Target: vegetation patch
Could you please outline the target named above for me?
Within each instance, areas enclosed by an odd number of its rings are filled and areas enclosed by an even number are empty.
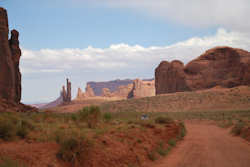
[[[155,123],[162,124],[169,124],[174,122],[172,118],[165,116],[160,116],[155,119]]]
[[[0,167],[28,167],[19,161],[15,160],[5,157],[1,157],[0,160]]]

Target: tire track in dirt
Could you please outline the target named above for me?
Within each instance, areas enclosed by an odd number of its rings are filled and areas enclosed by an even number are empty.
[[[177,145],[177,147],[165,158],[156,163],[153,167],[250,167],[250,143],[248,143],[241,138],[232,136],[227,130],[220,128],[215,125],[207,123],[201,122],[187,122],[186,125],[188,131],[187,135],[183,141]]]

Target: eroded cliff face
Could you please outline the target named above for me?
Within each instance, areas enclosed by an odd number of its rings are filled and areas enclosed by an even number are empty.
[[[191,62],[184,66],[182,62],[178,61],[174,61],[170,63],[165,61],[160,63],[160,65],[156,68],[155,73],[155,78],[156,94],[163,94],[167,93],[187,91],[192,90],[199,90],[204,89],[211,88],[215,86],[219,86],[229,88],[241,85],[250,85],[250,53],[241,49],[237,49],[228,47],[217,47],[207,51],[199,57]]]
[[[81,88],[78,88],[78,90],[76,100],[82,100],[91,98],[95,97],[95,94],[92,87],[88,84],[87,85],[85,89],[85,92],[82,91]]]
[[[133,92],[132,94],[133,98],[149,97],[154,96],[155,96],[155,80],[149,81],[143,81],[139,79],[135,79],[137,80],[134,80],[133,85]]]
[[[170,63],[166,61],[161,62],[159,66],[156,68],[155,73],[155,82],[156,94],[160,94],[177,92],[186,91],[190,90],[188,86],[187,85],[184,70],[184,65],[182,62],[175,60]]]
[[[11,37],[9,41],[8,38],[9,32],[8,23],[7,12],[4,8],[0,8],[0,72],[0,97],[9,101],[17,103],[20,103],[21,97],[21,74],[19,68],[19,63],[21,55],[21,51],[19,47],[19,39],[18,41],[19,34],[16,30],[12,30],[11,33]]]
[[[136,98],[154,96],[155,94],[155,87],[154,80],[150,81],[143,81],[139,79],[135,79],[132,84],[122,85],[121,85],[114,91],[112,91],[108,88],[102,88],[102,92],[100,96],[96,96],[94,93],[93,88],[89,85],[91,84],[87,84],[86,90],[84,93],[79,87],[77,95],[76,100],[81,100],[93,98],[101,98],[117,100],[122,99]],[[105,84],[110,83],[114,83],[110,81]],[[100,82],[103,83],[105,82]],[[108,84],[107,87],[109,86]]]

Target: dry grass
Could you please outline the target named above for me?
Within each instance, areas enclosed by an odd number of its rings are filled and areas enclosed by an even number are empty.
[[[214,111],[218,110],[222,111],[235,110],[248,110],[250,107],[250,86],[241,86],[229,89],[224,88],[216,89],[212,89],[200,91],[190,92],[182,92],[163,95],[159,96],[142,98],[138,99],[121,100],[121,101],[108,102],[101,104],[101,108],[103,111],[114,112],[148,112],[172,112],[207,111]]]

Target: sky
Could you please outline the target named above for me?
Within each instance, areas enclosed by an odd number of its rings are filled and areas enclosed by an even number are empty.
[[[250,12],[250,0],[188,0],[92,0],[27,0],[23,1],[17,0],[1,0],[0,5],[7,9],[10,29],[17,29],[20,34],[20,45],[22,52],[20,67],[22,74],[22,102],[29,103],[49,102],[57,98],[67,77],[71,80],[74,97],[78,87],[84,89],[87,81],[105,81],[117,79],[154,78],[154,70],[162,60],[171,61],[177,59],[186,63],[200,55],[208,49],[217,46],[228,46],[240,48],[250,51],[250,24],[249,20]]]

